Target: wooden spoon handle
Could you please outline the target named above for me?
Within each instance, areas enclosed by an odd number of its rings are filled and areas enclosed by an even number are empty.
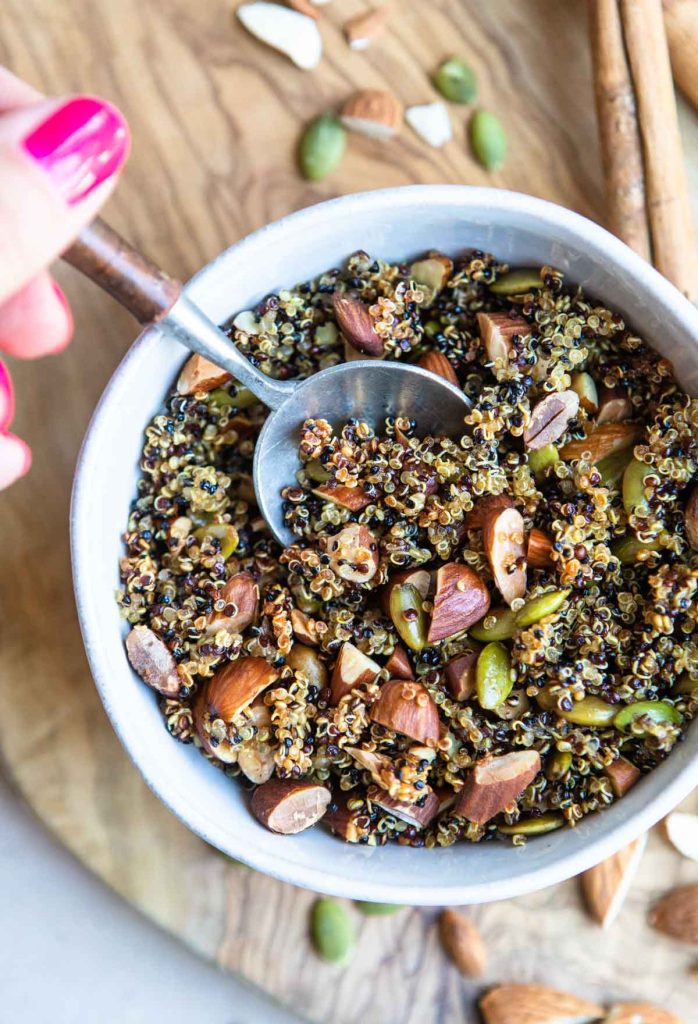
[[[80,233],[78,238],[63,255],[64,259],[111,295],[143,325],[159,321],[167,314],[181,293],[182,287],[181,283],[168,275],[134,248],[105,222],[98,217]]]

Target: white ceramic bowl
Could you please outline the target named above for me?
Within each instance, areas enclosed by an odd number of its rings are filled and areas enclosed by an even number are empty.
[[[668,760],[615,805],[577,826],[534,839],[523,849],[503,844],[461,845],[430,851],[399,847],[369,848],[342,843],[319,826],[295,837],[281,837],[264,830],[248,812],[244,791],[205,761],[196,748],[179,744],[165,731],[155,696],[130,669],[122,643],[126,631],[114,599],[123,530],[135,489],[144,427],[160,407],[187,353],[155,327],[142,333],[117,369],[96,410],[79,459],[72,508],[72,554],[77,603],[86,649],[97,686],[117,734],[154,793],[188,826],[213,846],[261,871],[312,890],[362,899],[421,905],[486,902],[522,894],[572,876],[621,848],[655,823],[698,784],[698,728],[694,727]],[[673,361],[683,387],[698,394],[698,312],[662,277],[609,233],[582,217],[541,200],[504,191],[456,186],[418,186],[345,196],[290,215],[234,245],[196,275],[187,292],[218,323],[279,287],[290,286],[334,265],[359,248],[382,257],[402,260],[433,247],[452,254],[468,247],[479,247],[515,264],[553,264],[625,317],[648,341]]]

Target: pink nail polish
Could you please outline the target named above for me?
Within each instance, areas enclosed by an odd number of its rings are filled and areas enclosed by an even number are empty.
[[[24,148],[49,176],[69,206],[77,203],[113,174],[124,163],[129,147],[129,133],[125,120],[116,108],[102,100],[91,97],[79,97],[68,101],[51,115],[24,140]]]
[[[2,361],[0,361],[0,432],[4,432],[13,419],[15,406],[14,395],[14,391],[11,378],[7,369]]]

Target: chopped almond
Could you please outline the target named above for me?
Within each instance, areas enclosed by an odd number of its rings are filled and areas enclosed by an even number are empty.
[[[313,493],[325,500],[354,512],[360,511],[372,503],[375,499],[368,497],[360,485],[353,487],[335,484],[325,484],[313,489]]]
[[[438,741],[439,735],[439,717],[436,705],[426,688],[420,682],[395,679],[384,683],[381,688],[379,698],[372,706],[369,713],[371,720],[380,724],[391,730],[412,738],[423,744],[429,740]]]
[[[208,632],[214,632],[221,629],[225,629],[233,632],[242,633],[255,619],[257,614],[259,598],[259,588],[253,576],[248,571],[233,575],[217,593],[216,600],[225,602],[225,607],[220,611],[214,611],[210,613],[206,628]]]
[[[148,626],[136,625],[131,630],[126,639],[126,649],[129,660],[136,673],[153,689],[165,696],[170,698],[178,696],[182,683],[177,671],[176,660],[165,643]]]
[[[520,512],[514,508],[507,508],[495,514],[485,522],[483,536],[484,546],[496,585],[506,603],[511,605],[513,601],[524,596],[526,592],[527,580],[524,535],[524,521]]]
[[[201,392],[207,392],[219,387],[231,379],[231,374],[223,370],[205,357],[195,353],[189,358],[180,374],[177,384],[177,392],[182,395],[189,395]]]
[[[636,872],[646,844],[645,835],[580,875],[583,894],[587,910],[592,918],[604,928],[608,928],[616,918],[622,906]]]
[[[390,597],[395,586],[407,583],[414,587],[423,599],[427,598],[431,585],[432,575],[428,570],[420,568],[406,569],[392,574],[387,584],[381,591],[380,597],[381,607],[386,615],[390,615]]]
[[[395,136],[401,130],[404,114],[403,106],[394,94],[385,90],[366,89],[358,93],[347,101],[341,111],[341,122],[349,129],[376,139],[385,141]]]
[[[615,423],[629,419],[633,412],[633,407],[627,392],[619,388],[611,389],[603,387],[599,395],[599,410],[596,419],[597,426],[607,423]]]
[[[466,651],[449,661],[444,667],[446,681],[452,698],[457,701],[465,701],[470,699],[475,692],[476,676],[476,666],[479,654],[479,649]]]
[[[378,677],[381,670],[380,666],[350,642],[345,642],[340,649],[330,680],[331,696],[330,704],[337,705],[342,698],[353,690],[374,682]]]
[[[317,646],[320,642],[320,638],[318,626],[324,626],[326,630],[325,624],[313,619],[309,616],[298,609],[293,609],[290,616],[292,629],[296,638],[302,643],[312,646]]]
[[[569,424],[578,413],[580,402],[579,396],[572,390],[550,393],[535,405],[531,413],[530,421],[523,434],[524,443],[527,449],[535,451],[546,447],[561,438],[567,430]]]
[[[330,791],[324,786],[308,781],[297,781],[286,779],[273,778],[257,788],[252,795],[251,808],[256,818],[271,831],[286,835],[295,834],[312,826],[323,816],[331,800]]]
[[[567,460],[579,459],[588,455],[590,463],[594,464],[606,456],[614,452],[627,447],[635,442],[639,436],[641,430],[637,424],[623,422],[621,423],[606,423],[602,426],[598,426],[585,438],[571,441],[560,449],[560,455],[562,459]]]
[[[427,827],[441,813],[441,802],[436,793],[428,789],[424,790],[424,797],[419,804],[411,804],[399,801],[390,796],[385,790],[377,786],[369,787],[367,794],[368,799],[391,814],[417,828]]]
[[[531,329],[528,323],[522,318],[502,313],[486,313],[482,312],[477,314],[477,320],[481,338],[488,359],[496,365],[498,361],[505,367],[514,351],[513,337],[530,334]]]
[[[472,509],[465,513],[463,524],[464,528],[468,530],[482,529],[487,521],[492,517],[505,509],[514,507],[514,501],[506,494],[493,495],[489,494],[481,497],[476,500]]]
[[[468,628],[484,616],[490,605],[489,591],[482,580],[471,568],[459,563],[448,563],[439,568],[436,574],[436,591],[434,597],[434,605],[428,635],[428,643],[435,643]]]
[[[550,568],[555,564],[552,558],[553,546],[553,542],[547,534],[536,528],[532,528],[528,536],[526,554],[526,559],[527,563],[531,568],[546,569]]]
[[[379,570],[379,552],[378,541],[366,526],[354,523],[345,527],[327,541],[327,552],[330,558],[330,567],[342,579],[355,584],[364,584],[370,582]]]
[[[410,680],[414,678],[414,673],[407,653],[401,645],[396,645],[395,649],[385,664],[385,668],[391,678],[397,678]]]
[[[383,7],[374,9],[356,16],[344,24],[344,31],[350,48],[356,50],[365,50],[371,45],[375,37],[383,30],[388,14],[387,9]]]
[[[641,777],[641,772],[635,765],[623,757],[619,757],[603,770],[610,782],[615,795],[620,798],[626,794],[635,784]]]
[[[484,759],[473,768],[467,777],[456,806],[456,814],[478,824],[485,824],[512,804],[525,790],[541,769],[541,761],[539,753],[534,750],[526,750]]]

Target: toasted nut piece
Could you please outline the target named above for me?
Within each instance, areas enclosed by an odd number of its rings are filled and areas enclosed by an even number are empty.
[[[489,643],[480,653],[476,665],[476,687],[478,701],[481,707],[487,710],[493,710],[502,705],[512,691],[514,681],[512,671],[511,661],[508,649],[502,644],[498,642]]]
[[[409,680],[414,679],[414,673],[407,653],[403,647],[396,645],[393,652],[384,666],[391,678],[397,678]]]
[[[511,605],[513,601],[525,595],[527,582],[524,535],[525,531],[523,517],[517,509],[509,508],[495,514],[485,522],[483,536],[484,548],[488,558],[496,586],[507,604]]]
[[[528,335],[531,331],[529,324],[522,318],[502,313],[481,313],[476,314],[480,335],[488,360],[495,363],[499,359],[505,366],[514,350],[513,337]]]
[[[514,501],[506,494],[484,495],[476,500],[472,509],[465,513],[463,521],[463,527],[468,530],[482,529],[486,522],[503,510],[514,507]]]
[[[388,756],[371,751],[365,750],[359,747],[346,747],[344,749],[364,770],[368,771],[375,783],[383,789],[385,785],[383,775],[393,775],[393,766],[392,762]]]
[[[379,566],[379,553],[377,540],[366,526],[354,523],[345,527],[327,541],[327,552],[330,557],[330,566],[339,577],[351,583],[367,583],[375,576]]]
[[[485,824],[515,801],[525,790],[541,769],[541,761],[539,753],[534,750],[526,750],[484,759],[474,766],[468,775],[456,805],[456,814],[478,824]]]
[[[591,1024],[604,1017],[604,1011],[601,1006],[567,993],[540,985],[518,984],[510,984],[491,989],[478,1003],[485,1024]]]
[[[437,741],[439,737],[439,717],[436,705],[426,688],[420,682],[395,679],[382,684],[378,700],[371,707],[369,714],[370,719],[394,731],[412,738],[422,743],[432,740]]]
[[[153,689],[167,697],[174,697],[178,696],[182,683],[177,671],[176,660],[164,642],[148,626],[136,625],[130,631],[125,642],[128,658],[135,672]]]
[[[446,682],[453,699],[457,701],[465,701],[470,699],[475,692],[476,666],[479,654],[479,648],[466,651],[449,661],[444,667]]]
[[[544,532],[536,528],[532,528],[527,539],[526,559],[529,566],[533,568],[544,569],[551,568],[554,564],[552,557],[553,543],[550,537]]]
[[[698,944],[698,883],[673,889],[660,900],[649,915],[649,923],[656,929],[682,942]]]
[[[211,717],[222,719],[225,723],[230,723],[240,711],[249,706],[253,700],[278,678],[280,672],[261,657],[241,657],[217,670],[202,690],[204,701],[204,707]]]
[[[596,420],[597,426],[607,423],[615,423],[631,418],[633,411],[632,404],[626,391],[617,388],[613,389],[603,387],[599,394],[599,410]]]
[[[418,361],[417,365],[441,377],[450,383],[459,386],[458,378],[449,360],[441,352],[431,351],[422,356]]]
[[[338,794],[333,797],[328,809],[322,819],[322,823],[328,826],[333,833],[339,836],[347,842],[356,843],[361,840],[363,833],[358,827],[352,813],[347,806],[347,800],[348,794]]]
[[[619,757],[604,769],[604,773],[609,780],[614,793],[619,798],[625,795],[635,784],[641,777],[641,772],[635,765],[623,757]]]
[[[366,305],[356,296],[335,291],[332,297],[334,312],[341,334],[347,343],[363,356],[382,356],[384,352],[384,343],[375,330],[374,323]]]
[[[392,587],[390,594],[389,615],[398,634],[403,641],[411,650],[420,651],[424,648],[427,642],[427,618],[423,606],[423,597],[414,585],[408,583],[403,583]]]
[[[598,426],[585,438],[571,441],[560,449],[560,455],[562,459],[567,460],[579,459],[588,454],[590,463],[595,464],[612,453],[632,445],[638,438],[640,431],[638,425],[629,423],[607,423],[602,426]]]
[[[486,965],[486,949],[480,933],[474,924],[462,914],[452,909],[446,909],[441,914],[439,920],[439,931],[442,944],[447,953],[460,972],[467,977],[480,977],[484,974]]]
[[[693,549],[698,551],[698,486],[694,486],[689,496],[684,515],[684,519],[686,535],[690,545]]]
[[[331,675],[331,704],[336,706],[343,697],[354,689],[373,683],[381,672],[380,666],[350,642],[345,642],[340,650]]]
[[[417,804],[411,804],[399,801],[390,796],[386,790],[376,786],[371,786],[367,792],[367,796],[370,801],[394,816],[420,829],[428,826],[441,812],[441,803],[439,797],[435,792],[425,789],[423,803]]]
[[[422,599],[426,599],[430,589],[433,575],[426,569],[412,568],[392,574],[388,582],[381,592],[380,598],[381,606],[385,614],[390,614],[390,598],[395,587],[404,584],[408,584],[415,588]]]
[[[645,735],[641,720],[647,718],[654,722],[661,723],[672,723],[678,725],[683,722],[683,715],[671,704],[665,701],[637,701],[621,708],[613,718],[613,723],[618,730],[625,731],[632,731],[634,736]]]
[[[578,395],[581,407],[592,416],[597,414],[599,407],[599,399],[596,384],[592,376],[586,372],[578,372],[573,375],[571,381],[571,388]]]
[[[344,31],[349,47],[355,50],[365,50],[371,45],[374,39],[382,30],[387,19],[388,13],[386,8],[377,8],[351,18],[344,26]]]
[[[427,638],[429,644],[435,643],[462,631],[468,628],[483,617],[490,605],[489,593],[482,579],[470,568],[460,563],[453,562],[441,566],[436,573],[436,591],[434,597],[432,616]]]
[[[672,1013],[645,1003],[624,1003],[615,1005],[605,1019],[604,1024],[683,1024],[682,1020]]]
[[[275,766],[274,748],[270,742],[262,741],[258,734],[237,746],[237,764],[247,779],[257,785],[267,782],[273,775]],[[258,730],[269,729],[271,722],[271,711],[260,698],[250,709],[252,716],[252,721]]]
[[[323,816],[330,802],[331,794],[327,788],[314,782],[272,778],[254,791],[251,802],[251,809],[257,820],[270,830],[280,834],[295,834],[312,826]]]
[[[356,94],[345,103],[340,114],[341,120],[347,129],[384,141],[390,139],[400,132],[403,122],[404,110],[402,105],[394,94],[385,90],[366,89]]]
[[[433,103],[416,105],[406,109],[405,118],[416,134],[432,147],[439,148],[453,139],[453,130],[449,113],[445,104],[438,101]]]
[[[206,358],[198,354],[194,354],[186,362],[177,381],[177,392],[182,395],[190,395],[199,392],[208,392],[217,388],[232,378],[231,374],[225,371]]]
[[[224,629],[240,633],[254,621],[257,615],[259,596],[259,588],[252,574],[248,572],[243,572],[231,576],[218,593],[216,599],[225,601],[225,608],[220,611],[214,611],[209,614],[206,628],[207,632],[215,632],[220,629]]]
[[[680,812],[673,812],[667,816],[664,822],[667,837],[677,851],[685,857],[698,862],[698,815]]]
[[[450,258],[438,252],[431,252],[428,257],[414,262],[410,268],[410,277],[418,284],[424,285],[436,293],[440,292],[445,286],[453,271],[454,264]]]
[[[300,642],[310,646],[317,646],[320,641],[317,628],[318,623],[308,615],[298,609],[294,608],[291,612],[290,616],[292,628],[295,636]]]
[[[282,7],[277,3],[255,0],[239,6],[235,12],[239,20],[250,33],[263,42],[287,55],[293,63],[305,70],[313,69],[319,64],[322,54],[322,40],[317,26],[314,20],[306,15],[292,9]]]
[[[307,679],[310,684],[321,690],[327,687],[329,679],[327,667],[313,648],[297,643],[295,643],[286,657],[286,664],[296,671],[301,672]]]
[[[353,487],[334,484],[324,484],[317,488],[313,489],[312,493],[325,500],[354,512],[361,511],[375,500],[367,496],[360,485]]]
[[[529,450],[538,450],[556,441],[564,435],[570,422],[578,413],[580,401],[578,396],[573,390],[550,393],[533,407],[530,421],[523,434],[524,443]]]
[[[647,838],[645,834],[620,851],[583,873],[580,877],[586,907],[590,916],[604,928],[608,928],[617,916],[629,890],[645,848]]]

